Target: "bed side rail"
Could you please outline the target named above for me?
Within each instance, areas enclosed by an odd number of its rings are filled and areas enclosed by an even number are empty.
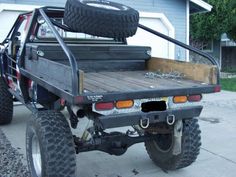
[[[139,24],[139,28],[140,28],[146,31],[162,38],[177,45],[182,47],[199,55],[202,56],[207,59],[214,65],[217,67],[217,85],[219,85],[220,81],[220,72],[219,65],[215,59],[210,55],[204,52],[203,52],[200,50],[191,46],[181,42],[170,37],[161,33],[150,28],[141,24]]]

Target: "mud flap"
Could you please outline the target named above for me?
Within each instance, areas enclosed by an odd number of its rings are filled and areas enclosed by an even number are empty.
[[[178,155],[181,154],[182,138],[183,124],[182,120],[178,120],[175,124],[174,129],[174,145],[172,154],[174,155]]]

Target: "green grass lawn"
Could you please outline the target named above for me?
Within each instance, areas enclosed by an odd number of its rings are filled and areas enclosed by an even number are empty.
[[[234,67],[235,68],[231,68],[223,69],[223,72],[232,73],[236,73],[236,68]]]
[[[235,91],[236,93],[236,78],[229,78],[225,79],[221,79],[222,90]]]

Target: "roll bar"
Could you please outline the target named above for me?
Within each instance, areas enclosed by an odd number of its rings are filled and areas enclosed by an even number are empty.
[[[77,61],[75,57],[63,40],[58,32],[55,28],[54,25],[66,31],[68,31],[75,32],[72,30],[67,26],[63,24],[59,24],[59,23],[50,19],[45,12],[48,11],[52,10],[56,10],[63,11],[64,9],[65,8],[51,7],[44,7],[38,9],[40,14],[41,14],[47,25],[48,25],[52,32],[55,36],[57,41],[58,41],[67,57],[69,60],[70,65],[71,69],[72,79],[72,93],[73,95],[77,95],[80,93],[82,93],[81,90],[77,90],[80,88],[79,85],[79,71]],[[199,55],[204,57],[210,61],[213,65],[217,66],[217,84],[219,84],[219,79],[220,74],[219,65],[215,59],[211,56],[209,54],[205,53],[198,49],[186,44],[179,41],[161,33],[139,23],[138,27],[146,31],[164,39],[175,44],[195,53],[199,54]]]
[[[56,29],[55,28],[52,23],[48,16],[46,14],[44,10],[46,8],[40,8],[39,11],[42,16],[44,19],[46,23],[49,27],[55,36],[57,40],[61,46],[64,52],[69,60],[70,65],[72,72],[71,70],[72,78],[72,94],[74,95],[78,95],[79,91],[78,92],[79,84],[79,72],[77,63],[76,59],[71,51],[67,46]]]

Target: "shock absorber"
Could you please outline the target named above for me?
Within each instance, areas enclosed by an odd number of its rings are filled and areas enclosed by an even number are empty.
[[[77,117],[72,110],[70,105],[67,105],[67,109],[70,116],[70,121],[71,127],[75,129],[76,127],[77,129],[78,122],[79,122]]]

